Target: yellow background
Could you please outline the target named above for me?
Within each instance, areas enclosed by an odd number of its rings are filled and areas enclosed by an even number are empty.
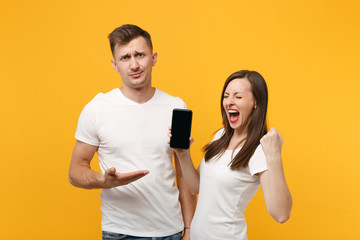
[[[21,0],[17,1],[1,1],[0,14],[1,143],[0,206],[0,239],[101,239],[99,190],[79,190],[68,183],[67,174],[72,150],[75,143],[74,135],[79,115],[83,107],[99,92],[106,92],[121,85],[121,78],[112,68],[110,62],[111,56],[107,36],[114,28],[126,23],[136,24],[149,31],[153,38],[154,48],[159,54],[158,62],[153,72],[153,84],[161,90],[182,98],[194,112],[193,135],[196,140],[192,147],[193,160],[197,166],[202,157],[201,147],[212,138],[212,133],[221,126],[219,100],[223,82],[234,71],[245,69],[258,70],[267,81],[270,95],[268,119],[271,126],[275,126],[284,137],[283,158],[287,179],[293,198],[293,209],[291,219],[283,225],[276,223],[266,211],[261,189],[246,210],[249,239],[360,239],[360,195],[359,191],[360,175],[359,112],[360,72],[360,5],[358,0],[234,1],[196,1],[192,0],[174,1],[69,1]],[[98,169],[97,162],[93,160],[93,168]]]

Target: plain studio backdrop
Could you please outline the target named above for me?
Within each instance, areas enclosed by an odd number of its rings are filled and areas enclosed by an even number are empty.
[[[192,135],[196,139],[191,150],[195,166],[199,164],[203,156],[201,148],[213,138],[212,134],[221,127],[220,96],[224,81],[233,72],[244,69],[255,70],[263,75],[269,87],[269,102],[268,123],[279,130],[284,138],[283,159],[287,181],[293,197],[293,210],[290,220],[282,225],[274,221],[267,212],[260,188],[246,210],[249,239],[360,239],[360,196],[358,185],[360,181],[359,107],[360,77],[360,2],[355,0],[237,1],[195,1],[191,0],[175,1],[94,1],[70,1],[21,0],[17,1],[2,1],[0,11],[1,122],[0,227],[0,239],[101,239],[99,190],[86,190],[75,188],[68,183],[67,176],[72,151],[75,141],[74,135],[79,115],[84,106],[99,92],[107,92],[121,85],[121,79],[111,66],[111,54],[107,36],[116,27],[129,23],[138,25],[152,34],[154,49],[159,54],[158,61],[153,70],[153,85],[164,91],[182,98],[193,111]],[[97,159],[91,164],[95,170],[99,170]]]

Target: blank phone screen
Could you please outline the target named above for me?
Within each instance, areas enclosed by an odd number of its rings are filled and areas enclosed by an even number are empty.
[[[187,109],[175,109],[173,110],[172,121],[171,132],[172,136],[170,142],[170,147],[174,148],[187,149],[188,149],[190,144],[189,140],[191,133],[192,111]]]

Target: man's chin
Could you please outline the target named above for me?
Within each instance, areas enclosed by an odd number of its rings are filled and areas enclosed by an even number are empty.
[[[151,87],[151,86],[149,83],[148,85],[146,81],[140,81],[138,82],[134,81],[130,83],[130,87],[134,89],[142,89],[147,87]]]

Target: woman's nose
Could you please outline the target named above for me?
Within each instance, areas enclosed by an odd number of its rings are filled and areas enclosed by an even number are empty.
[[[224,103],[226,106],[230,106],[234,104],[233,98],[229,96],[230,97],[228,97],[224,99]]]

